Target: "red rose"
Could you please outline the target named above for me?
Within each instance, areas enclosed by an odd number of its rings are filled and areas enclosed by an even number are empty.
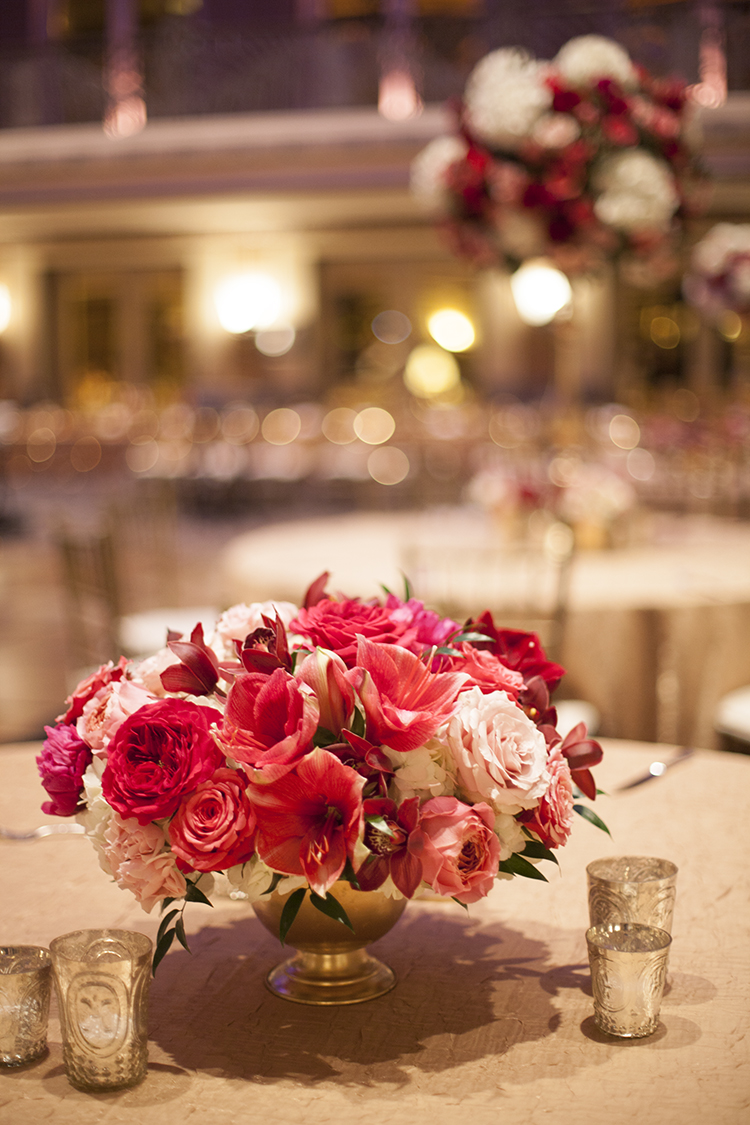
[[[141,825],[172,816],[184,795],[194,790],[224,763],[224,758],[209,731],[210,724],[221,719],[220,713],[213,709],[170,698],[140,708],[122,723],[110,743],[106,768],[102,777],[102,786],[105,799],[123,818],[136,817]]]
[[[337,653],[350,668],[356,663],[358,634],[373,642],[406,645],[411,639],[404,624],[393,620],[388,611],[377,602],[362,602],[357,599],[345,599],[340,601],[324,598],[312,607],[300,609],[297,617],[291,622],[290,630],[307,636],[314,645],[329,649]]]
[[[238,771],[228,768],[221,768],[182,801],[169,825],[169,837],[172,850],[178,858],[178,867],[204,872],[225,869],[248,860],[253,855],[256,820],[255,814],[246,794],[247,781]]]

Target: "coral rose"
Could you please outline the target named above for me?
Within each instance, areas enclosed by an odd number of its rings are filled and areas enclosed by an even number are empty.
[[[109,747],[106,768],[102,776],[102,790],[107,801],[123,818],[136,817],[141,825],[170,816],[175,812],[183,796],[209,778],[225,761],[209,730],[211,722],[222,718],[219,711],[177,699],[168,698],[140,708],[120,725]]]
[[[74,726],[63,724],[54,727],[44,727],[47,737],[36,761],[43,786],[52,800],[42,803],[42,810],[46,815],[72,816],[82,802],[83,775],[92,758],[91,750],[79,737]]]
[[[172,850],[178,857],[178,866],[204,872],[220,870],[245,862],[254,854],[255,814],[246,795],[247,779],[235,769],[221,768],[182,801],[169,825],[169,837]]]
[[[547,750],[544,735],[505,692],[495,692],[485,695],[477,686],[460,695],[456,713],[447,725],[447,741],[454,761],[458,783],[469,801],[487,801],[496,812],[511,812],[536,805],[547,789],[549,776],[546,770]]]
[[[494,812],[483,802],[471,807],[451,796],[432,798],[421,807],[418,827],[409,836],[409,850],[422,864],[422,877],[439,894],[453,897],[465,904],[477,901],[488,894],[494,882],[500,858],[500,844],[493,830]]]

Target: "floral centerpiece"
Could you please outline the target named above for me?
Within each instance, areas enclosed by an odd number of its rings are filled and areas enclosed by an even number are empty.
[[[327,594],[327,573],[310,586],[301,608],[284,602],[234,606],[222,615],[208,639],[198,624],[189,637],[171,635],[164,650],[142,660],[110,662],[78,684],[37,758],[50,814],[79,817],[106,871],[149,912],[159,902],[169,908],[158,936],[155,965],[176,937],[186,945],[182,911],[187,900],[209,901],[213,873],[222,873],[251,903],[272,892],[287,896],[281,920],[282,941],[307,894],[320,912],[349,924],[336,896],[336,882],[406,900],[427,889],[469,905],[487,895],[498,878],[543,877],[535,865],[568,841],[575,810],[601,826],[595,812],[576,801],[577,789],[593,801],[597,791],[589,768],[601,759],[601,749],[580,725],[563,740],[555,729],[556,713],[550,698],[564,670],[546,657],[537,635],[499,628],[488,611],[462,627],[408,595],[363,600]]]
[[[673,250],[698,172],[690,145],[685,85],[679,80],[653,78],[616,42],[594,34],[571,39],[550,63],[538,60],[519,48],[500,48],[482,58],[468,79],[456,135],[437,138],[414,160],[412,190],[445,215],[444,226],[456,252],[484,266],[502,262],[514,270],[524,259],[545,255],[569,275],[591,270],[606,260],[624,255],[637,264],[647,261],[657,274],[666,275],[678,267]]]
[[[684,295],[696,307],[711,319],[718,319],[725,313],[747,314],[750,310],[750,224],[718,223],[712,227],[693,248],[689,270],[683,282]]]

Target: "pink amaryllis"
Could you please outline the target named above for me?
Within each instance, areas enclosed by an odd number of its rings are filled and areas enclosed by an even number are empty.
[[[432,673],[416,655],[399,646],[375,643],[359,636],[356,666],[347,675],[365,706],[367,737],[373,743],[385,745],[401,753],[413,750],[424,744],[453,713],[456,699],[467,678],[464,673]]]
[[[364,841],[371,853],[357,871],[357,879],[362,890],[374,890],[380,887],[390,875],[395,886],[406,898],[411,898],[422,879],[422,864],[418,857],[409,850],[409,840],[419,821],[418,798],[406,799],[398,808],[395,802],[387,798],[372,798],[363,802],[366,819]]]
[[[353,860],[355,847],[363,829],[362,777],[326,750],[318,748],[312,751],[283,776],[267,784],[250,783],[248,793],[257,817],[256,849],[262,860],[275,871],[289,875],[304,876],[315,893],[323,897],[343,872],[347,862]]]
[[[319,707],[319,724],[334,735],[338,736],[352,717],[355,707],[354,691],[346,676],[347,668],[343,660],[333,652],[319,648],[304,659],[296,671],[296,678],[310,687],[315,694]]]
[[[221,745],[228,756],[261,772],[263,781],[272,781],[286,773],[309,749],[318,724],[319,710],[316,698],[283,668],[278,668],[269,675],[259,672],[239,674],[229,692],[226,709],[218,737]]]

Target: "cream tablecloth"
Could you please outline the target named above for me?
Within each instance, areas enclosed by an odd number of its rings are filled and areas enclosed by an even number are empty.
[[[500,884],[467,914],[454,903],[412,902],[397,927],[374,948],[395,968],[399,983],[390,995],[363,1005],[335,1009],[307,1008],[278,999],[265,990],[262,979],[281,951],[245,905],[226,900],[187,909],[193,956],[179,949],[169,952],[152,985],[149,1076],[141,1086],[122,1093],[86,1095],[68,1086],[62,1065],[59,1024],[53,1007],[49,1056],[30,1067],[0,1074],[1,1125],[155,1125],[186,1121],[225,1125],[249,1122],[446,1125],[469,1119],[476,1125],[626,1125],[641,1119],[664,1125],[737,1125],[750,1119],[749,1049],[750,977],[748,879],[743,832],[750,816],[750,758],[704,751],[645,786],[618,793],[616,786],[638,774],[654,757],[655,746],[609,742],[597,777],[612,795],[598,800],[613,840],[581,820],[548,886],[518,879]],[[616,853],[655,854],[675,860],[680,867],[668,990],[655,1036],[623,1043],[603,1038],[593,1024],[584,935],[587,920],[585,864],[596,857]],[[55,935],[80,927],[121,926],[154,935],[159,919],[146,915],[100,871],[89,841],[73,835],[17,844],[2,840],[2,942],[47,943]],[[0,748],[0,824],[19,829],[41,822],[33,745]]]
[[[565,632],[560,659],[568,671],[564,693],[595,703],[602,717],[601,733],[610,736],[714,746],[713,717],[718,699],[725,693],[750,681],[750,525],[707,517],[653,516],[641,544],[617,549],[577,552],[571,568]],[[498,529],[481,512],[456,508],[418,512],[371,512],[276,524],[242,534],[229,543],[220,561],[226,603],[276,598],[299,602],[309,582],[325,569],[331,572],[330,589],[364,597],[381,593],[381,582],[400,593],[406,568],[420,597],[436,606],[447,589],[451,611],[468,615],[490,607],[500,616],[537,594],[544,601],[544,587],[554,576],[511,550]],[[434,570],[413,567],[413,558],[434,559]]]

